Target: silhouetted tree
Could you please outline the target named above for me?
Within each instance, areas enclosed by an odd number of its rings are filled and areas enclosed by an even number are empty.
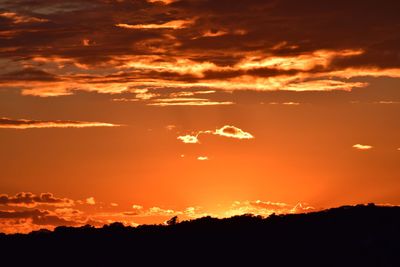
[[[172,226],[170,225],[175,225],[179,222],[178,217],[179,216],[175,216],[173,217],[166,222],[166,224]]]

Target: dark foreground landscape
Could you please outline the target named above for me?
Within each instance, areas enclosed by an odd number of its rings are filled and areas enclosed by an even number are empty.
[[[191,221],[176,223],[172,220],[168,226],[140,226],[136,228],[125,227],[118,222],[99,229],[88,226],[78,228],[66,227],[57,227],[54,232],[46,231],[33,232],[27,235],[0,235],[1,258],[3,263],[10,261],[15,267],[27,262],[30,266],[65,266],[212,266],[361,266],[400,266],[400,207],[380,207],[371,204],[367,205],[347,206],[307,214],[273,215],[265,219],[260,217],[250,215],[238,216],[227,219],[218,219],[207,217]]]

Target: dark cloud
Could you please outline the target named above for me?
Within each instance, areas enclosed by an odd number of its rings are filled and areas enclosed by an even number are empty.
[[[226,89],[231,86],[220,83],[249,84],[248,88],[238,86],[242,89],[274,90],[278,89],[299,90],[297,86],[288,85],[312,79],[326,79],[331,76],[340,81],[343,77],[336,77],[330,72],[350,68],[376,68],[380,70],[400,67],[400,41],[398,34],[400,27],[398,12],[400,5],[399,1],[358,0],[350,1],[340,0],[328,3],[316,0],[297,1],[293,0],[195,0],[175,1],[169,4],[142,0],[128,1],[95,0],[91,1],[76,0],[72,1],[3,1],[0,5],[0,37],[2,45],[0,52],[0,65],[4,66],[0,74],[0,82],[5,86],[30,87],[26,85],[15,84],[15,81],[33,81],[57,85],[52,87],[41,84],[30,85],[37,91],[22,91],[26,94],[54,96],[70,94],[71,90],[89,90],[120,93],[124,84],[128,87],[149,86],[142,81],[150,81],[167,87],[178,86],[183,84],[196,86],[206,80],[205,86]],[[314,53],[321,50],[338,52],[346,50],[361,51],[357,54],[342,56],[338,53],[328,58],[324,65],[315,64],[314,68],[300,69],[286,67],[292,62],[299,61],[298,57],[314,55],[313,61],[319,61]],[[237,65],[245,60],[259,60],[278,56],[285,61],[284,67],[273,65],[257,65],[244,69]],[[278,88],[269,87],[268,81],[250,81],[249,77],[258,78],[267,78],[276,76],[292,76],[296,78],[289,82],[280,80]],[[118,89],[108,88],[88,88],[83,85],[119,83]],[[185,27],[154,27],[176,21],[190,21]],[[346,90],[360,86],[356,84],[345,85],[333,88]],[[379,76],[395,76],[380,72]],[[138,25],[154,25],[151,27],[138,27]],[[132,27],[121,27],[117,25],[129,25]],[[215,79],[221,83],[209,82]]]
[[[50,211],[43,210],[39,210],[35,210],[15,211],[0,211],[0,220],[5,219],[11,219],[18,220],[13,223],[18,223],[20,219],[31,219],[33,224],[38,225],[43,225],[62,226],[60,225],[67,226],[75,226],[80,224],[78,223],[67,220],[52,214]]]
[[[98,127],[116,127],[120,125],[108,123],[96,122],[69,121],[58,121],[60,120],[52,121],[46,121],[32,120],[18,119],[0,118],[0,128],[9,129],[20,129],[43,128],[75,128]],[[34,200],[35,199],[39,199],[43,196],[45,197],[49,197],[49,194],[43,194],[39,197],[35,196],[30,193],[18,193],[15,198],[30,199]],[[50,197],[46,200],[52,200]]]
[[[24,68],[26,69],[19,70],[1,75],[0,76],[0,81],[7,81],[5,82],[14,81],[44,81],[46,82],[57,81],[59,80],[56,75],[47,72],[39,69],[31,68]]]
[[[0,195],[0,205],[17,206],[25,206],[30,207],[40,205],[44,205],[65,206],[69,206],[73,205],[73,201],[69,199],[65,198],[59,198],[55,197],[50,193],[43,193],[39,195],[27,192],[22,192],[13,196],[9,196],[5,194]],[[0,122],[1,124],[1,119]]]

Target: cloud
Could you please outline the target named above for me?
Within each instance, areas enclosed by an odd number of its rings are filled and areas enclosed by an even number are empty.
[[[165,126],[165,129],[169,131],[175,130],[174,129],[178,126],[174,125],[169,125]]]
[[[391,101],[385,100],[387,101],[381,101],[375,102],[378,104],[400,104],[400,101]]]
[[[171,92],[170,97],[174,98],[185,97],[192,96],[200,94],[212,94],[216,92],[215,90],[207,90],[203,91],[183,91],[172,93]]]
[[[85,204],[92,205],[96,205],[96,201],[95,201],[94,197],[91,197],[87,198],[85,202],[87,203]]]
[[[0,129],[22,129],[45,128],[77,128],[100,127],[117,127],[121,125],[119,125],[110,123],[96,122],[72,121],[60,121],[62,120],[48,121],[31,120],[21,119],[11,119],[2,117],[4,118],[0,118]]]
[[[301,104],[302,103],[296,102],[284,102],[280,103],[276,102],[271,102],[268,104],[273,105],[282,105],[293,106],[297,106]]]
[[[397,36],[398,15],[394,12],[400,5],[394,1],[386,1],[377,5],[372,1],[365,3],[358,0],[345,5],[340,1],[328,7],[321,3],[296,3],[290,0],[265,1],[253,0],[232,4],[225,1],[174,1],[170,0],[126,1],[77,0],[67,5],[56,1],[8,1],[2,4],[0,35],[3,41],[0,53],[4,61],[0,62],[0,87],[14,89],[25,95],[46,97],[71,95],[81,91],[118,94],[145,88],[176,88],[187,92],[199,90],[227,91],[240,90],[271,91],[279,90],[300,91],[314,91],[351,90],[364,87],[378,77],[400,78],[400,65],[398,59],[400,40]],[[150,102],[150,106],[197,106],[234,104],[230,99],[208,101]],[[361,31],[368,31],[369,35],[362,38],[355,38]],[[148,101],[150,95],[144,96],[137,101]],[[181,95],[170,98],[186,97],[191,95]],[[69,23],[72,16],[75,23]],[[363,5],[363,12],[358,8]]]
[[[142,210],[143,208],[143,206],[134,204],[133,206],[132,204],[132,209],[138,210]]]
[[[46,210],[42,210],[34,209],[36,210],[12,211],[0,211],[0,232],[9,233],[28,233],[34,230],[38,230],[43,228],[52,229],[57,226],[77,226],[82,225],[82,222],[71,221],[63,218],[57,215],[53,212]]]
[[[316,211],[315,208],[306,203],[297,203],[296,205],[286,204],[288,203],[265,201],[257,200],[255,201],[235,201],[231,206],[224,214],[224,216],[230,216],[241,215],[250,213],[255,215],[268,216],[273,213],[278,214],[283,214],[300,213],[312,211]]]
[[[0,19],[1,17],[3,18],[10,19],[14,24],[31,23],[46,22],[49,20],[28,16],[20,15],[14,12],[2,12],[4,13],[0,13]]]
[[[197,136],[189,135],[185,135],[183,136],[178,136],[177,139],[182,141],[183,143],[190,144],[194,144],[199,143],[199,141]]]
[[[356,144],[352,146],[354,148],[358,150],[370,150],[374,147],[370,145]]]
[[[191,98],[174,98],[172,99],[157,99],[156,98],[155,103],[150,103],[146,105],[153,106],[159,106],[163,107],[172,106],[209,106],[226,105],[230,105],[234,104],[233,102],[229,101],[210,101],[209,99]]]
[[[153,3],[157,3],[170,4],[178,0],[147,0],[148,2]]]
[[[133,25],[121,23],[120,24],[116,24],[115,26],[123,28],[132,29],[174,29],[174,30],[178,29],[182,29],[193,23],[193,21],[185,20],[174,20],[165,23],[159,24],[139,24]]]
[[[214,133],[216,135],[233,138],[240,139],[253,139],[254,137],[254,136],[247,132],[245,132],[239,128],[232,126],[226,125],[221,128],[216,130]]]
[[[165,209],[158,207],[152,207],[148,210],[147,215],[150,216],[169,216],[176,213],[175,212],[175,211],[171,209]]]
[[[42,193],[38,195],[28,192],[21,192],[13,196],[9,196],[5,194],[0,195],[0,205],[14,206],[25,207],[35,207],[39,205],[48,205],[60,207],[66,207],[74,205],[74,201],[70,199],[64,198],[59,198],[55,197],[50,193]]]
[[[228,125],[226,125],[222,127],[213,131],[212,130],[200,131],[198,132],[194,135],[190,135],[178,136],[177,139],[180,140],[185,143],[190,144],[200,143],[198,137],[203,134],[209,134],[238,139],[254,139],[254,137],[252,134],[248,133],[237,127]]]
[[[196,160],[202,161],[206,161],[210,159],[206,156],[200,156],[196,158],[198,159]]]

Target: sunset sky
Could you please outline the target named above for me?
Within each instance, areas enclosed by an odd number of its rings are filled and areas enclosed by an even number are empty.
[[[317,0],[66,0],[0,0],[0,232],[23,232],[62,225],[78,226],[88,223],[98,226],[119,220],[129,225],[160,223],[176,215],[185,220],[208,215],[222,217],[250,213],[266,216],[272,213],[296,213],[343,205],[373,202],[379,204],[400,205],[400,1],[354,0],[321,1]]]

